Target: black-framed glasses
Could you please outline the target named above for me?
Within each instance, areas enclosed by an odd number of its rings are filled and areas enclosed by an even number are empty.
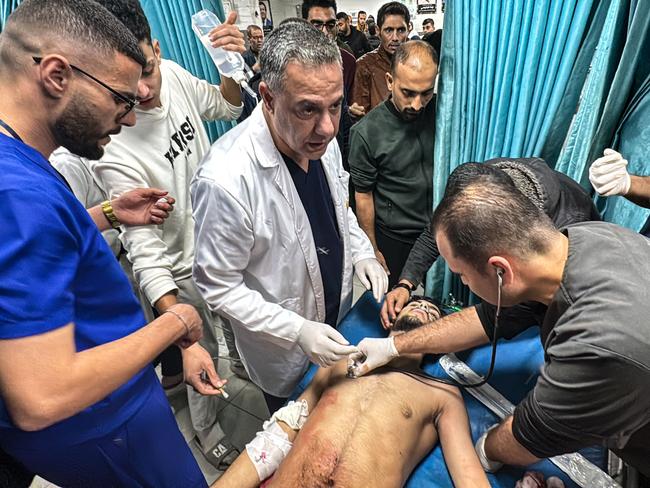
[[[310,23],[316,28],[320,30],[322,30],[324,26],[327,30],[331,31],[335,29],[337,25],[337,20],[333,19],[326,22],[323,22],[319,20],[310,20]]]
[[[85,76],[100,85],[111,93],[116,104],[125,103],[125,110],[119,115],[119,119],[123,118],[137,106],[139,102],[134,98],[129,97],[120,93],[108,85],[92,75],[78,67],[70,63],[69,65],[71,69]],[[36,64],[40,64],[42,60],[42,57],[34,56],[32,58]]]

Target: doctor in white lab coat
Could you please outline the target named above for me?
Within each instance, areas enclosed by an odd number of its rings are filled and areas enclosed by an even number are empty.
[[[231,321],[238,349],[251,379],[268,395],[282,399],[288,397],[308,367],[309,360],[326,367],[356,350],[332,327],[324,323],[326,313],[323,283],[311,225],[282,154],[288,157],[302,168],[309,168],[309,164],[321,164],[329,187],[343,250],[339,321],[351,307],[353,271],[367,288],[371,288],[378,302],[386,291],[388,277],[377,261],[371,244],[348,205],[348,175],[342,168],[340,151],[334,137],[337,132],[343,94],[341,63],[338,48],[310,25],[296,22],[282,25],[269,35],[261,52],[262,82],[259,87],[262,100],[249,119],[218,139],[200,165],[191,186],[195,223],[196,250],[193,275],[199,290],[211,308]]]

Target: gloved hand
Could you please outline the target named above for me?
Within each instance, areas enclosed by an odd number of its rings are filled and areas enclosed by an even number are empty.
[[[380,303],[388,287],[388,278],[385,271],[376,258],[367,258],[356,263],[355,268],[356,275],[367,290],[372,289],[374,298]]]
[[[605,149],[603,157],[597,159],[591,164],[589,172],[589,178],[592,185],[599,195],[606,196],[624,195],[629,191],[631,183],[631,179],[629,174],[626,170],[628,162],[620,153],[611,149]]]
[[[375,369],[386,364],[399,355],[394,343],[394,339],[392,336],[387,338],[367,338],[362,340],[357,347],[359,351],[351,355],[348,359],[348,373],[352,376],[357,377],[362,376]]]
[[[327,367],[348,355],[359,351],[356,347],[351,345],[337,330],[327,324],[305,320],[303,324],[299,335],[297,341],[303,351],[309,358],[314,363],[322,367]]]
[[[485,472],[493,473],[499,470],[503,465],[503,463],[496,461],[490,460],[487,456],[485,452],[485,442],[487,437],[491,430],[495,429],[500,424],[494,424],[487,430],[483,434],[477,441],[475,446],[475,450],[481,464]]]

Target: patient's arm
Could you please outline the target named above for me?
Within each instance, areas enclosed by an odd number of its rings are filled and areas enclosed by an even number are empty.
[[[490,488],[487,477],[480,464],[475,452],[470,433],[468,417],[461,393],[457,388],[444,385],[436,385],[435,390],[438,395],[437,402],[441,406],[436,419],[436,424],[444,458],[456,488]]]
[[[210,488],[253,488],[258,487],[263,480],[259,479],[258,474],[246,450],[244,450],[229,468]],[[347,360],[343,360],[330,368],[319,368],[311,382],[302,394],[298,397],[298,401],[304,400],[307,402],[310,412],[314,408],[328,384],[333,369],[347,368]],[[289,441],[293,442],[298,433],[282,421],[278,421],[278,425],[288,434]]]

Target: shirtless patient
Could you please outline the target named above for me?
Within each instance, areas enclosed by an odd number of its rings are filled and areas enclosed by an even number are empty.
[[[288,453],[273,476],[263,487],[402,487],[414,468],[440,440],[447,465],[455,486],[477,488],[490,486],[476,455],[470,435],[468,419],[459,389],[431,381],[415,379],[396,370],[419,372],[422,354],[400,357],[374,374],[355,379],[347,378],[347,363],[343,360],[329,368],[320,368],[298,401],[305,400],[308,407],[308,416],[299,432],[280,420],[279,425],[293,443],[284,443],[284,451]],[[242,488],[258,486],[274,467],[264,470],[264,462],[272,457],[266,450],[262,449],[244,451],[212,488]],[[397,319],[391,333],[398,334],[439,318],[440,310],[426,299],[416,299],[403,309]],[[291,425],[295,420],[286,420]]]

